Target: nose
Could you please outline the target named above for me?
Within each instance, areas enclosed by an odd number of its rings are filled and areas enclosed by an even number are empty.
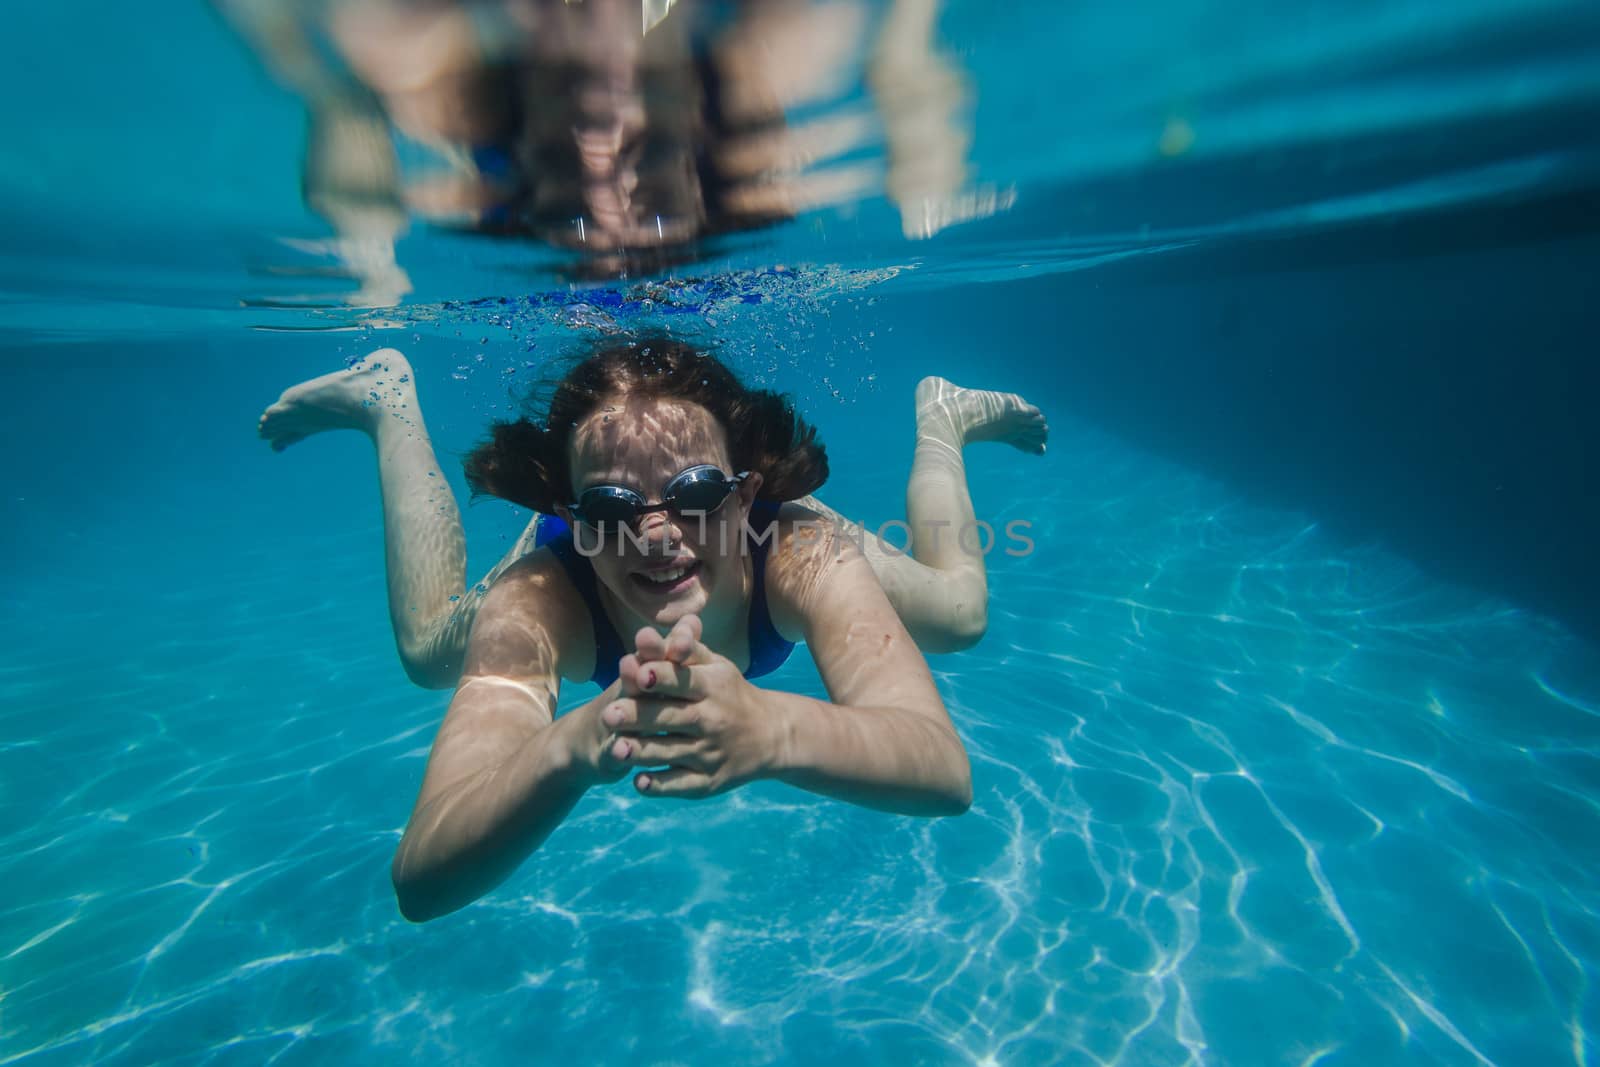
[[[639,534],[648,555],[665,554],[675,548],[683,542],[683,532],[674,521],[669,510],[664,509],[647,513],[640,519]]]

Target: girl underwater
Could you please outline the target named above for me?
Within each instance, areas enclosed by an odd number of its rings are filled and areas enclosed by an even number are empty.
[[[261,416],[260,433],[277,451],[325,429],[361,429],[376,445],[383,510],[390,614],[402,663],[419,686],[455,688],[391,871],[405,917],[422,922],[465,905],[499,885],[562,822],[587,789],[633,774],[635,789],[647,798],[704,798],[764,777],[879,810],[930,816],[962,813],[972,802],[969,761],[921,653],[970,648],[986,629],[985,561],[957,535],[976,526],[961,451],[976,441],[998,441],[1042,455],[1048,428],[1040,411],[1016,395],[966,389],[930,376],[916,389],[917,437],[907,496],[910,553],[889,546],[812,497],[828,476],[827,458],[813,431],[782,395],[746,387],[715,357],[674,339],[653,336],[597,349],[565,375],[542,414],[500,424],[465,461],[472,490],[532,508],[536,519],[470,596],[460,512],[438,464],[418,406],[415,379],[402,353],[379,349],[354,367],[293,386]],[[825,701],[760,687],[752,682],[779,666],[799,640],[807,643],[830,699]],[[560,684],[593,680],[603,687],[597,697],[556,716]]]

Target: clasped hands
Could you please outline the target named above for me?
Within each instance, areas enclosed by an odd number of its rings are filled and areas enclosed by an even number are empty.
[[[635,650],[619,660],[618,694],[597,704],[594,766],[601,781],[616,781],[630,770],[644,768],[633,779],[638,793],[651,797],[701,798],[722,793],[761,776],[773,766],[782,746],[782,728],[761,704],[760,690],[750,684],[733,662],[701,644],[701,621],[693,614],[680,619],[665,637],[646,627],[635,636]]]

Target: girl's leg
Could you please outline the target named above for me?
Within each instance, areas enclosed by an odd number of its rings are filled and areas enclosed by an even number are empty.
[[[977,529],[962,456],[963,446],[980,441],[1000,441],[1031,454],[1043,454],[1049,429],[1041,412],[1018,395],[961,388],[941,378],[928,377],[916,387],[917,441],[907,492],[907,520],[911,530],[910,555],[895,548],[811,497],[802,502],[840,521],[862,549],[908,630],[925,652],[951,652],[972,646],[984,635],[987,622],[987,584],[983,555],[975,548]]]
[[[459,509],[438,464],[422,418],[411,366],[398,350],[382,348],[353,367],[290,387],[260,418],[259,432],[277,452],[315,433],[339,428],[365,431],[376,447],[383,512],[390,616],[400,657],[408,676],[418,685],[433,688],[451,688],[459,676],[468,634],[480,597],[465,587],[465,544]],[[476,589],[483,590],[508,566],[532,547],[534,529],[532,525]]]

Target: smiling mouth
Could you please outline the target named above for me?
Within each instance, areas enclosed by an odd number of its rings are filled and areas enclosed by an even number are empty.
[[[672,593],[684,588],[693,582],[700,572],[702,565],[699,561],[693,561],[674,567],[654,570],[646,573],[636,572],[631,575],[632,580],[636,585],[653,593]]]

